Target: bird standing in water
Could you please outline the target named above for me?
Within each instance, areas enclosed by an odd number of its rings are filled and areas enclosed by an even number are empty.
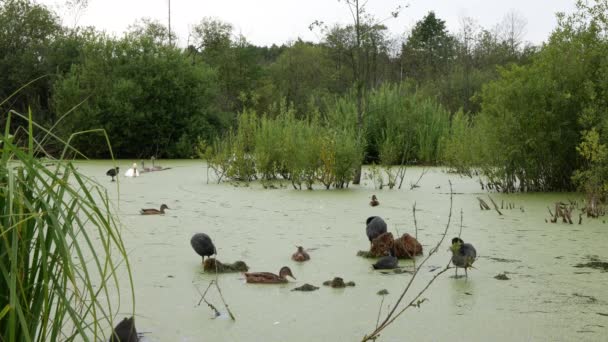
[[[114,182],[115,180],[114,178],[118,175],[119,171],[119,167],[114,167],[116,168],[109,169],[106,173],[106,175],[111,177],[111,181]]]
[[[203,233],[198,233],[193,235],[190,242],[192,247],[198,255],[199,254],[202,258],[203,263],[205,256],[209,257],[216,254],[216,249],[211,239],[207,234]]]
[[[455,276],[457,277],[457,272],[458,268],[465,268],[465,277],[468,278],[468,274],[467,269],[472,267],[472,265],[476,259],[476,250],[472,244],[468,243],[464,243],[464,241],[458,237],[452,238],[452,246],[449,248],[452,252],[452,257],[451,261],[456,267],[456,272]]]

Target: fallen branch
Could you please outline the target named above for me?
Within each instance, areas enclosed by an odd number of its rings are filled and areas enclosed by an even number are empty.
[[[428,261],[430,257],[436,253],[446,237],[451,222],[453,203],[453,191],[451,182],[449,182],[450,188],[450,204],[448,220],[441,238],[435,246],[421,263],[419,267],[415,269],[412,276],[404,289],[393,307],[389,312],[381,323],[369,334],[363,337],[362,342],[370,341],[377,339],[379,335],[384,329],[390,325],[406,310],[411,307],[438,277],[449,269],[450,260],[444,269],[433,277],[426,285],[406,306],[396,313],[399,306],[408,292],[423,265]]]
[[[493,199],[488,194],[488,196],[494,207],[494,208],[498,213],[498,214],[502,216],[503,215],[501,211],[499,209],[497,205]]]
[[[480,209],[483,210],[489,210],[491,209],[487,203],[482,199],[479,197],[477,197],[478,201],[479,201]]]

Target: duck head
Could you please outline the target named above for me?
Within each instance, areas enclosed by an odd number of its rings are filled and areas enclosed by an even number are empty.
[[[371,201],[372,200],[373,201],[377,201],[377,199],[376,195],[372,195]]]
[[[378,216],[370,216],[372,217],[368,217],[366,221],[366,225],[368,225],[373,219],[377,217]]]
[[[295,280],[296,278],[293,276],[291,271],[289,267],[285,266],[281,268],[279,272],[279,276],[282,278],[287,278],[285,277],[289,276]]]
[[[160,208],[160,210],[169,209],[170,209],[166,204],[162,204]]]

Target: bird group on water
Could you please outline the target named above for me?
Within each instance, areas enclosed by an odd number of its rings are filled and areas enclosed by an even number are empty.
[[[456,268],[456,279],[458,275],[458,268],[464,268],[466,277],[468,278],[468,269],[471,268],[477,256],[476,251],[472,244],[466,243],[459,237],[453,237],[450,249],[452,253],[451,262]],[[288,282],[287,276],[296,279],[289,266],[282,266],[277,275],[270,272],[244,272],[246,283],[271,284],[280,284]],[[124,319],[114,329],[110,342],[138,342],[139,338],[136,331],[133,317]],[[202,257],[203,265],[205,259],[217,254],[217,250],[211,238],[206,233],[196,233],[191,238],[190,242],[194,251]],[[380,216],[372,216],[366,219],[366,233],[371,245],[376,238],[387,232],[387,224]],[[373,269],[381,270],[398,268],[399,261],[390,248],[386,256],[381,257],[372,265]],[[310,254],[301,246],[297,246],[296,252],[292,254],[291,259],[297,262],[302,262],[310,260]],[[141,209],[141,215],[165,214],[165,209],[169,209],[166,204],[162,204],[160,210],[154,209]],[[107,175],[114,177],[118,174],[118,167],[108,170]],[[373,194],[370,206],[379,206],[377,197]]]

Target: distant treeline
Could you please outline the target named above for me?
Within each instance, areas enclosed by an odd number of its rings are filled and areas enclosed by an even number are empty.
[[[101,127],[107,130],[118,158],[164,157],[179,158],[196,156],[196,148],[203,146],[209,157],[228,152],[228,145],[245,139],[239,123],[248,122],[260,135],[263,130],[276,141],[281,141],[274,134],[295,123],[317,128],[309,133],[318,136],[317,141],[355,142],[350,146],[355,170],[362,162],[388,164],[417,163],[446,165],[466,174],[477,168],[504,191],[529,190],[541,191],[570,190],[578,186],[601,197],[608,188],[608,152],[606,145],[608,82],[606,0],[580,1],[575,14],[558,14],[558,26],[542,47],[524,43],[525,20],[513,11],[492,29],[481,28],[473,19],[463,18],[458,32],[448,32],[444,21],[431,12],[419,20],[402,40],[394,38],[387,28],[369,16],[357,25],[317,26],[322,38],[318,44],[299,40],[279,46],[261,47],[250,44],[244,36],[236,34],[231,24],[207,17],[192,28],[186,49],[176,46],[173,34],[161,23],[144,19],[136,23],[121,37],[110,36],[93,28],[64,28],[56,14],[31,0],[0,1],[0,99],[6,99],[22,86],[43,75],[3,104],[2,110],[32,111],[35,120],[64,138],[77,131]],[[108,157],[106,150],[98,149],[103,137],[84,136],[75,139],[75,144],[86,156]],[[255,172],[267,175],[280,174],[283,161],[279,160],[271,171],[268,165]],[[253,144],[242,151],[251,159],[256,151]],[[361,110],[363,130],[360,136],[357,112]]]

